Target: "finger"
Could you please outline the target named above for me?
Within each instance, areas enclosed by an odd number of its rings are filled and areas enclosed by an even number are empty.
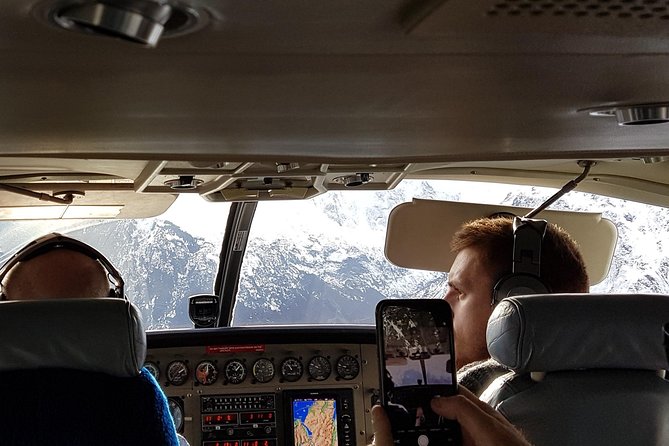
[[[481,411],[474,401],[469,399],[467,396],[461,394],[455,396],[434,398],[431,402],[432,409],[438,414],[449,419],[457,420],[463,427],[468,423],[480,423],[485,421],[490,422],[489,418],[492,416],[485,411]]]
[[[505,417],[499,413],[499,412],[483,401],[481,401],[478,397],[463,386],[459,386],[459,394],[465,397],[476,406],[487,414],[503,422],[508,423]]]
[[[464,395],[451,396],[432,399],[432,409],[438,414],[450,419],[456,420],[461,426],[465,438],[470,439],[474,445],[493,444],[524,445],[528,444],[520,434],[508,421],[498,414],[491,414],[481,408],[479,404]],[[494,415],[499,415],[500,419]]]
[[[393,446],[393,440],[390,422],[383,407],[377,405],[373,407],[371,411],[372,425],[374,432],[374,440],[373,444],[376,446]]]

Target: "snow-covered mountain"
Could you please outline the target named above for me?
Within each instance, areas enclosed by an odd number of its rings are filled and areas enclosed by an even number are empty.
[[[394,190],[381,192],[328,193],[307,202],[259,203],[244,264],[234,317],[234,324],[343,323],[373,323],[374,306],[383,297],[439,297],[445,290],[445,274],[404,269],[393,266],[383,256],[383,246],[387,216],[393,207],[414,197],[457,200],[498,202],[518,206],[535,207],[554,192],[540,188],[495,187],[493,191],[470,183],[433,183],[414,181],[404,183]],[[186,221],[182,212],[179,219],[158,218],[140,221],[111,221],[82,226],[69,234],[91,244],[107,255],[124,275],[127,293],[141,308],[149,328],[191,327],[187,312],[187,299],[189,295],[212,292],[225,219],[194,215]],[[669,209],[647,206],[599,196],[573,193],[554,204],[552,208],[601,212],[617,224],[620,238],[615,258],[608,278],[592,290],[603,292],[646,292],[669,293],[669,241],[664,235],[669,227]],[[28,240],[31,229],[24,224],[5,223],[0,232],[0,246],[11,246],[14,238]],[[192,225],[199,220],[207,222],[211,228],[206,231]]]

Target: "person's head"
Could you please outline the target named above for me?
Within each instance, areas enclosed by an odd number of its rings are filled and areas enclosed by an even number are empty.
[[[512,219],[508,218],[483,218],[466,223],[456,232],[451,241],[451,249],[456,256],[448,276],[449,285],[445,298],[451,306],[454,314],[454,329],[457,367],[489,358],[485,335],[487,323],[493,309],[493,289],[497,281],[511,273],[514,241]],[[584,293],[589,291],[589,282],[585,265],[576,243],[565,231],[553,224],[548,224],[541,248],[541,262],[540,279],[552,293]]]
[[[80,298],[122,296],[122,280],[118,283],[110,284],[109,277],[121,279],[117,272],[99,252],[84,243],[58,234],[49,234],[27,245],[3,266],[0,275],[0,283],[2,291],[2,299],[13,300],[27,300],[57,298]]]

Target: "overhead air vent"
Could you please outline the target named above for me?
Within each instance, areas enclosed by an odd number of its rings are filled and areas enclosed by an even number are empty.
[[[182,35],[201,29],[206,23],[208,15],[201,11],[180,3],[166,0],[67,0],[63,1],[48,1],[39,5],[35,11],[37,16],[45,19],[49,22],[67,30],[97,35],[114,37],[151,47],[155,47],[161,38]]]
[[[579,36],[599,36],[609,39],[616,37],[634,39],[647,38],[666,38],[669,34],[669,2],[665,0],[492,0],[485,2],[466,0],[447,0],[426,1],[412,0],[412,4],[426,4],[432,6],[428,9],[413,8],[402,20],[410,35],[421,36],[440,36],[459,39],[465,36],[472,42],[478,42],[482,45],[502,45],[516,52],[541,50],[547,52],[557,51],[561,54],[565,51],[576,54],[585,49],[589,54],[595,48],[601,48],[602,42],[584,40]],[[617,52],[626,52],[624,46],[616,48]],[[487,38],[482,37],[481,29],[485,29]]]
[[[164,182],[165,186],[166,186],[174,190],[193,190],[202,185],[204,181],[193,176],[179,176],[179,178],[173,179],[168,180]]]
[[[375,178],[369,173],[356,173],[356,174],[338,177],[334,178],[333,182],[337,183],[342,184],[347,187],[358,187],[371,182]]]
[[[611,107],[601,107],[578,110],[588,112],[591,116],[598,117],[615,117],[619,125],[624,126],[636,126],[660,124],[669,122],[669,103],[652,103],[648,104],[640,104],[622,105]]]
[[[520,16],[533,17],[550,16],[612,18],[626,19],[631,18],[646,20],[651,19],[669,20],[669,7],[665,1],[602,0],[500,0],[488,9],[487,15],[491,17],[506,16],[516,17]]]

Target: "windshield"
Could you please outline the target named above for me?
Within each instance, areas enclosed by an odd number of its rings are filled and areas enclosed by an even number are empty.
[[[396,267],[385,259],[384,252],[386,222],[391,209],[401,203],[420,198],[509,205],[533,208],[555,193],[555,189],[469,182],[404,180],[395,190],[374,192],[330,192],[307,201],[287,202],[262,202],[258,205],[242,269],[242,275],[232,325],[323,323],[373,324],[375,303],[384,298],[440,298],[445,294],[447,274]],[[608,277],[601,283],[590,288],[592,292],[634,292],[669,293],[669,247],[659,240],[658,230],[669,226],[669,209],[572,191],[550,208],[578,211],[600,212],[615,223],[619,232],[619,240]]]
[[[255,214],[243,263],[232,325],[302,324],[307,323],[374,324],[374,307],[380,299],[414,297],[440,298],[444,295],[447,275],[443,273],[407,269],[394,266],[385,259],[384,252],[386,222],[392,208],[415,197],[531,207],[539,204],[554,193],[553,189],[467,182],[411,180],[402,182],[395,190],[372,192],[359,191],[329,192],[310,200],[260,202]],[[196,294],[213,292],[230,204],[208,202],[195,195],[182,195],[165,215],[149,219],[102,221],[37,221],[0,223],[0,262],[32,239],[49,232],[61,232],[89,243],[110,259],[126,280],[126,296],[140,306],[148,329],[191,328],[187,297]],[[593,292],[634,292],[669,293],[669,246],[660,236],[669,225],[669,209],[572,191],[550,208],[602,213],[618,226],[619,240],[609,275],[603,282],[592,287]]]
[[[97,249],[112,262],[124,278],[126,296],[140,308],[147,329],[189,328],[194,327],[188,316],[188,297],[193,294],[212,293],[230,203],[210,203],[195,195],[184,194],[180,196],[165,214],[155,218],[132,220],[58,220],[7,222],[0,223],[0,246],[4,249],[0,254],[2,263],[18,249],[37,237],[50,232],[58,232],[86,242]]]

